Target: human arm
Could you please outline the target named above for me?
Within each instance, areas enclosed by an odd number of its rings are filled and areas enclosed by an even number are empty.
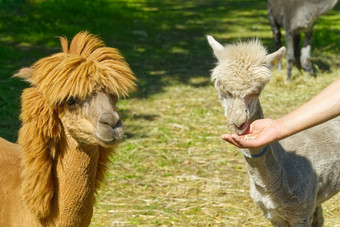
[[[222,139],[233,144],[238,147],[245,148],[259,148],[278,140],[282,139],[306,129],[324,122],[340,115],[340,77],[313,98],[297,109],[290,113],[276,120],[270,119],[262,119],[254,121],[250,126],[249,130],[249,134],[239,136],[235,134],[225,134],[221,136]]]

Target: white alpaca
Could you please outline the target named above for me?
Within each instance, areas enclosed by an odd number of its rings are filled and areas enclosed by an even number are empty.
[[[288,138],[257,150],[251,149],[242,149],[250,178],[250,194],[255,203],[263,210],[265,216],[271,221],[274,226],[323,226],[323,220],[321,204],[336,194],[340,191],[340,117],[313,128],[306,130]],[[256,40],[223,46],[212,37],[208,35],[208,40],[218,60],[217,66],[213,69],[211,77],[219,93],[219,98],[224,108],[227,121],[227,127],[232,133],[243,134],[254,120],[263,118],[263,112],[258,98],[262,90],[271,77],[270,68],[282,59],[286,53],[284,47],[273,53],[268,55],[266,49]]]

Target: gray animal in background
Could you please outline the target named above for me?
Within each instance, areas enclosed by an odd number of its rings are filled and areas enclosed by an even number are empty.
[[[290,80],[291,78],[292,68],[295,63],[300,70],[301,67],[312,75],[316,75],[311,60],[311,43],[313,31],[313,26],[317,18],[321,15],[332,9],[336,4],[338,0],[267,0],[268,17],[277,51],[282,46],[281,41],[281,36],[280,27],[282,26],[286,32],[285,39],[287,50],[287,72],[286,79]],[[300,39],[302,33],[305,33],[305,37],[301,51],[299,47]],[[278,67],[281,68],[281,62]]]
[[[250,181],[250,194],[253,200],[263,211],[266,218],[276,227],[318,227],[323,225],[322,203],[329,199],[340,191],[340,118],[336,118],[320,125],[301,132],[278,142],[273,143],[261,149],[241,149],[246,162]],[[263,114],[259,99],[260,93],[271,78],[270,68],[280,61],[285,56],[285,47],[281,47],[278,51],[268,55],[266,50],[258,40],[256,40],[223,46],[212,37],[208,35],[208,40],[218,60],[217,66],[213,69],[211,77],[218,91],[220,101],[224,109],[228,129],[233,133],[244,134],[254,120],[263,118]]]

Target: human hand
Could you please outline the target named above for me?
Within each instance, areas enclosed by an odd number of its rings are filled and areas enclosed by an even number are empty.
[[[255,121],[251,124],[249,129],[249,133],[244,135],[231,134],[225,134],[221,136],[222,139],[240,148],[252,148],[256,149],[264,146],[280,139],[280,128],[276,120],[268,119],[260,119]]]

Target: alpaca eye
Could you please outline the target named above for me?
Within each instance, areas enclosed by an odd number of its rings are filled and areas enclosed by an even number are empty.
[[[232,93],[226,90],[220,90],[221,94],[222,94],[227,97],[232,97],[233,96]]]
[[[66,100],[66,104],[70,106],[75,105],[77,101],[74,97],[71,96],[71,97]]]

